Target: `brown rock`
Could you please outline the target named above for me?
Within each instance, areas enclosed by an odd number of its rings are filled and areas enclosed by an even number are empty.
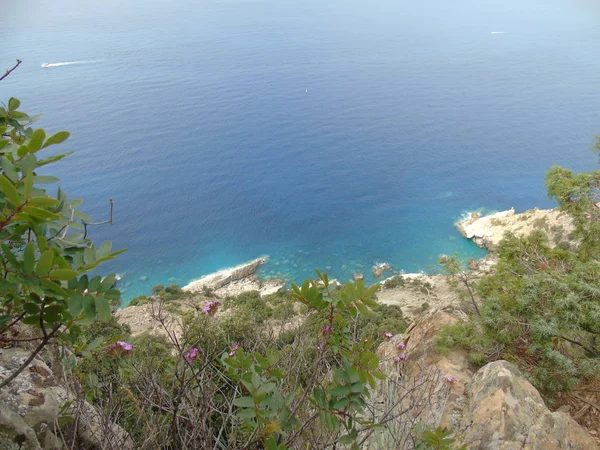
[[[506,449],[551,450],[555,449],[586,450],[598,449],[594,439],[568,415],[562,412],[550,412],[547,408],[538,392],[523,376],[515,366],[505,361],[496,361],[486,365],[474,375],[467,392],[468,401],[463,411],[461,426],[465,431],[458,436],[458,440],[470,449]]]

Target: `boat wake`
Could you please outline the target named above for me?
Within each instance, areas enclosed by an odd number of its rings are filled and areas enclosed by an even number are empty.
[[[491,34],[504,34],[507,32],[501,31],[492,31]]]
[[[43,63],[42,62],[41,67],[46,68],[56,67],[72,65],[88,63],[92,61],[70,61],[68,62],[48,63]]]

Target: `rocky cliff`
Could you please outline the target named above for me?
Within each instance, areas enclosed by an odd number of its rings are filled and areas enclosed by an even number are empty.
[[[554,449],[591,450],[600,448],[596,439],[564,412],[550,412],[537,390],[533,387],[514,365],[506,361],[494,361],[474,372],[463,351],[455,350],[447,354],[439,354],[434,347],[434,337],[443,327],[463,319],[461,312],[450,307],[445,310],[434,309],[420,316],[409,328],[403,336],[397,336],[380,346],[378,352],[383,370],[392,382],[382,383],[375,395],[377,404],[393,405],[397,403],[399,409],[409,410],[409,417],[400,417],[389,427],[397,432],[396,436],[385,435],[371,441],[370,448],[381,448],[380,443],[385,439],[385,448],[411,448],[412,443],[404,439],[407,430],[416,423],[425,423],[429,428],[443,427],[454,430],[457,446],[464,445],[469,449],[503,450],[516,449],[543,450]],[[397,357],[402,354],[406,356],[399,362]]]

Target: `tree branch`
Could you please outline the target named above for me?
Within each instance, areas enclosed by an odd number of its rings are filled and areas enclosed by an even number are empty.
[[[0,77],[0,81],[2,81],[4,79],[19,66],[22,62],[22,61],[18,59],[15,61],[17,61],[15,65],[10,69],[6,70],[6,73]]]
[[[0,389],[4,388],[8,384],[16,378],[31,362],[43,348],[47,345],[50,340],[58,331],[62,325],[62,323],[58,323],[30,355],[21,365],[20,367],[7,378],[0,382]]]

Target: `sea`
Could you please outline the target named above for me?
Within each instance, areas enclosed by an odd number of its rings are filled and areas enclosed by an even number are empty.
[[[72,137],[54,151],[75,150],[73,155],[48,169],[70,196],[84,198],[83,210],[100,222],[108,218],[110,198],[114,201],[114,224],[93,227],[90,234],[96,242],[111,240],[115,249],[129,249],[100,270],[121,273],[124,303],[159,283],[184,285],[196,277],[264,255],[271,257],[258,274],[300,283],[318,268],[345,282],[360,271],[372,282],[371,267],[378,262],[389,262],[397,272],[436,271],[438,255],[458,252],[464,258],[481,256],[485,253],[460,235],[453,224],[468,211],[543,208],[555,205],[545,194],[544,173],[555,163],[579,171],[597,169],[597,157],[588,150],[600,128],[600,3],[596,0],[159,0],[21,0],[2,4],[0,68],[9,68],[17,57],[24,63],[0,84],[0,101],[17,96],[28,114],[44,114],[36,125],[50,131],[69,130]]]

